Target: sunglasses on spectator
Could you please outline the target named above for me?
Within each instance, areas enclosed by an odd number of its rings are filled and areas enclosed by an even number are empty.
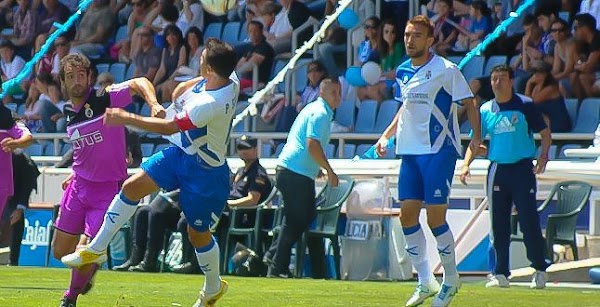
[[[68,43],[66,42],[58,42],[53,45],[56,47],[62,47],[68,45]]]
[[[561,28],[559,29],[551,29],[550,32],[563,32],[567,29]]]
[[[364,27],[366,29],[377,29],[377,27],[373,25],[365,24]]]

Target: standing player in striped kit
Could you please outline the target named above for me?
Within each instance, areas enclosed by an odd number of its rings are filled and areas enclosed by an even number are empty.
[[[89,238],[94,238],[99,230],[105,213],[113,197],[118,191],[122,183],[127,177],[127,154],[125,140],[125,131],[123,127],[108,127],[103,122],[108,108],[123,108],[131,103],[133,95],[138,94],[150,105],[153,116],[165,116],[164,108],[157,102],[152,84],[145,78],[138,78],[109,86],[102,93],[96,93],[91,86],[90,62],[83,54],[72,54],[62,58],[60,68],[60,77],[65,87],[71,103],[65,106],[65,115],[67,119],[67,134],[73,145],[73,173],[61,184],[64,190],[58,218],[55,223],[55,233],[53,243],[54,257],[58,259],[74,251],[82,234]],[[98,267],[97,263],[72,270],[70,286],[60,303],[60,307],[69,307],[76,306],[78,294],[85,294],[91,288],[91,281]]]
[[[433,26],[428,18],[423,16],[416,16],[407,23],[404,37],[407,55],[411,58],[397,67],[396,78],[399,91],[395,98],[403,104],[396,116],[376,144],[377,155],[383,156],[390,137],[395,133],[396,137],[396,153],[403,157],[399,177],[399,198],[401,202],[401,221],[406,240],[406,250],[418,274],[418,286],[407,302],[405,306],[416,306],[421,304],[429,297],[434,296],[433,306],[447,306],[458,291],[460,284],[459,275],[456,268],[454,239],[446,221],[449,194],[457,158],[461,153],[459,129],[457,118],[458,105],[462,104],[467,110],[468,118],[475,131],[473,138],[469,146],[476,148],[481,144],[479,114],[472,94],[466,81],[456,65],[443,58],[431,53],[430,49],[434,41]],[[427,259],[425,236],[419,222],[420,211],[424,204],[427,212],[427,222],[436,239],[438,251],[444,271],[443,283],[440,287],[434,276]]]
[[[106,259],[106,250],[111,239],[125,222],[134,214],[139,200],[161,188],[169,191],[180,189],[179,203],[188,222],[188,236],[195,249],[198,262],[205,275],[204,286],[194,307],[214,306],[229,288],[227,282],[221,279],[219,273],[219,247],[210,231],[216,227],[229,195],[230,189],[229,175],[230,171],[225,158],[231,127],[239,93],[239,81],[234,71],[237,61],[235,53],[232,47],[216,39],[209,39],[201,56],[201,77],[179,84],[173,94],[173,108],[169,107],[168,114],[174,118],[164,119],[147,118],[128,113],[120,109],[109,109],[105,123],[112,125],[133,125],[148,131],[166,135],[173,145],[153,155],[141,165],[142,170],[128,179],[124,184],[122,189],[113,199],[97,237],[88,245],[61,259],[66,265],[73,267],[102,262]]]
[[[490,136],[488,158],[491,162],[488,173],[487,192],[492,219],[493,243],[496,255],[496,264],[492,278],[485,287],[509,287],[509,253],[511,229],[510,221],[513,202],[517,210],[520,226],[523,232],[527,255],[536,271],[532,278],[531,288],[541,289],[545,287],[547,277],[545,272],[549,264],[545,257],[545,242],[541,232],[536,199],[537,186],[535,174],[539,174],[545,171],[551,141],[551,134],[541,114],[528,97],[513,93],[513,72],[510,67],[503,65],[493,68],[491,75],[491,84],[496,98],[482,105],[480,109],[482,122],[481,134]],[[468,148],[465,158],[465,162],[461,174],[461,180],[464,184],[469,174],[469,166],[477,153]],[[542,148],[535,167],[531,164],[536,152],[535,140],[532,132],[540,132],[542,139]]]

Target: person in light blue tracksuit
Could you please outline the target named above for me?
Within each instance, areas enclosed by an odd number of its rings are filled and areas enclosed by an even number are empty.
[[[490,135],[489,147],[487,151],[490,162],[487,181],[487,193],[492,219],[493,244],[495,251],[496,263],[491,280],[487,283],[485,287],[509,287],[509,253],[511,229],[510,221],[513,202],[518,212],[519,223],[524,235],[524,241],[527,251],[527,256],[536,272],[533,277],[531,288],[544,289],[547,278],[545,271],[549,264],[545,257],[545,243],[541,232],[536,199],[537,185],[535,175],[545,171],[551,140],[550,131],[539,112],[535,109],[532,101],[528,97],[513,93],[513,70],[504,64],[492,69],[491,80],[495,98],[481,106],[481,136]],[[461,174],[461,181],[466,184],[466,180],[470,174],[469,167],[475,156],[486,150],[483,146],[477,153],[468,148],[465,158],[465,162]],[[542,134],[542,148],[535,167],[532,162],[535,157],[536,149],[533,132]]]

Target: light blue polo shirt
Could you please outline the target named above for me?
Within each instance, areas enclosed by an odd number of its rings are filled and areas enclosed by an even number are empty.
[[[308,177],[315,180],[319,172],[320,167],[310,154],[308,149],[307,142],[309,138],[319,141],[323,148],[329,143],[330,137],[330,127],[333,116],[333,111],[324,99],[320,97],[317,100],[307,105],[298,115],[292,126],[288,136],[287,141],[279,156],[279,165],[301,175]]]

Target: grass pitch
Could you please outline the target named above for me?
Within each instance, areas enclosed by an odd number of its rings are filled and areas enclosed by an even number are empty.
[[[277,279],[224,277],[230,284],[229,291],[223,299],[219,301],[219,306],[247,306],[252,307],[275,306],[402,306],[414,290],[415,282],[353,282],[329,280],[295,279]],[[113,272],[101,271],[97,276],[95,286],[89,294],[78,299],[78,306],[192,306],[203,281],[203,275],[187,275]],[[522,287],[513,287],[509,289],[485,289],[483,280],[479,282],[464,282],[462,287],[452,306],[496,306],[509,307],[532,306],[573,306],[582,307],[600,306],[600,291],[568,289],[558,289],[532,290]],[[57,306],[68,283],[70,276],[70,271],[66,269],[14,267],[0,267],[0,307],[14,307]]]

